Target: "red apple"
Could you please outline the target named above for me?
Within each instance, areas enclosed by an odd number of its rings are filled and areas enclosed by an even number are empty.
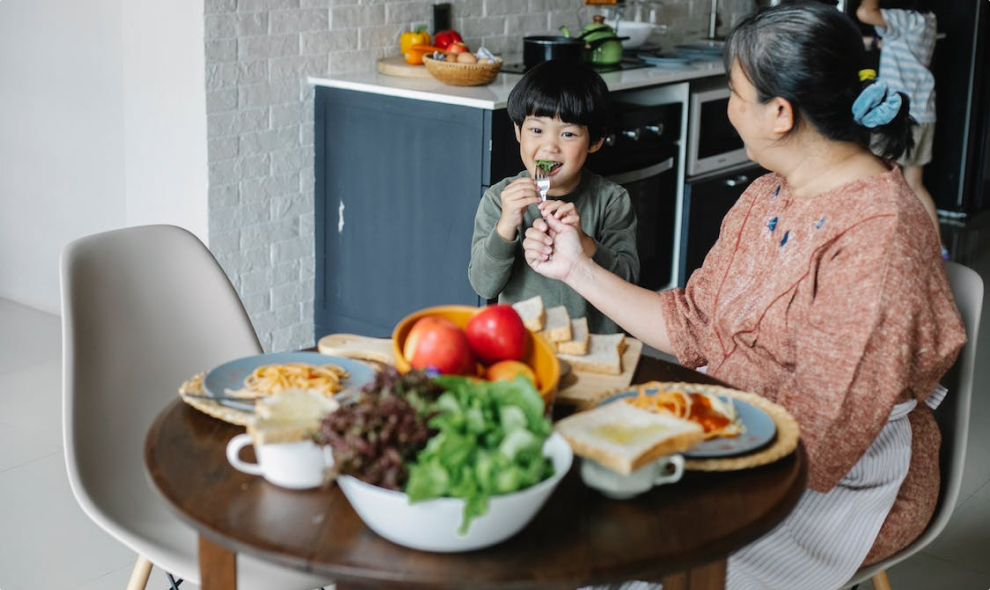
[[[470,51],[469,47],[464,42],[456,41],[451,43],[447,46],[445,51],[448,53],[461,53]]]
[[[486,365],[505,359],[518,360],[524,356],[528,340],[528,331],[518,313],[508,304],[496,304],[486,307],[475,315],[468,321],[465,331],[472,352]]]
[[[522,376],[529,380],[535,387],[538,387],[537,377],[533,369],[523,362],[515,360],[503,360],[495,363],[488,367],[485,372],[485,378],[490,381],[505,380],[512,380],[519,376]]]
[[[433,367],[442,374],[452,374],[471,375],[475,373],[475,364],[465,332],[455,323],[445,318],[437,316],[427,316],[417,320],[406,337],[403,348],[403,354],[411,366],[418,369]]]

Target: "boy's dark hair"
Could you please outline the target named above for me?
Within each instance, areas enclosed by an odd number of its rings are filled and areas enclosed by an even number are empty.
[[[586,126],[592,144],[605,136],[610,123],[611,109],[608,89],[601,77],[589,67],[577,60],[556,59],[543,62],[530,69],[513,88],[508,98],[507,111],[510,118],[516,125],[521,126],[527,116],[548,117],[557,117],[564,122]]]
[[[796,128],[803,123],[812,125],[822,135],[835,141],[852,141],[868,148],[873,135],[884,158],[895,159],[913,146],[911,130],[914,122],[909,116],[909,98],[902,93],[902,107],[891,122],[872,129],[861,126],[853,120],[852,105],[864,87],[873,81],[860,82],[859,71],[868,67],[861,34],[853,21],[838,10],[817,2],[789,2],[755,14],[740,23],[727,37],[724,60],[727,72],[737,59],[742,72],[755,88],[759,102],[765,103],[777,96],[786,99],[793,106]]]

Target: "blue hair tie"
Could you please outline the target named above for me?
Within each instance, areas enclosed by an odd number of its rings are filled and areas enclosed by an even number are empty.
[[[873,128],[890,123],[901,109],[902,99],[899,93],[890,91],[886,83],[881,81],[869,85],[863,90],[852,105],[852,111],[855,122],[864,127]]]

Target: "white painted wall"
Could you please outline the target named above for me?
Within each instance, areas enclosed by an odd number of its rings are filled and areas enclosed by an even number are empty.
[[[207,179],[203,39],[203,1],[171,3],[148,0],[0,0],[0,296],[46,311],[59,312],[58,259],[62,245],[77,237],[102,230],[147,223],[172,223],[186,227],[207,240]]]

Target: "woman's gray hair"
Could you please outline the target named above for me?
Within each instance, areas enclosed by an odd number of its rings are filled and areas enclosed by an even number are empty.
[[[727,72],[737,62],[742,72],[755,88],[758,100],[765,103],[776,97],[787,100],[795,112],[795,128],[805,123],[812,125],[819,133],[832,140],[856,142],[865,147],[870,146],[871,130],[857,124],[853,119],[852,105],[864,87],[858,72],[866,66],[866,56],[861,34],[851,19],[836,9],[819,2],[806,1],[788,3],[756,13],[739,24],[727,37],[724,58]],[[899,117],[886,126],[873,129],[887,145],[885,155],[896,158],[910,142],[910,122],[906,102]]]

